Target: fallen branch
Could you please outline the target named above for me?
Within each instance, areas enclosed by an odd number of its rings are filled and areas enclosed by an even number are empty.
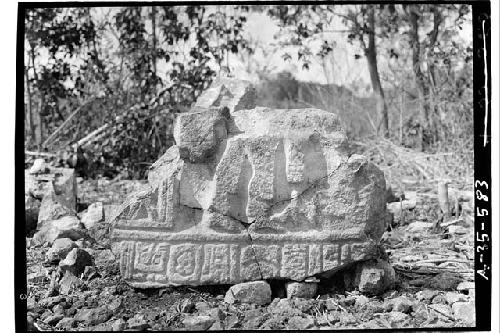
[[[77,146],[82,147],[91,142],[99,134],[105,130],[109,127],[109,124],[106,124],[102,126],[90,133],[86,136],[78,141],[76,144]]]
[[[39,152],[25,151],[25,155],[34,156],[51,157],[55,157],[58,155],[51,153],[43,152]]]
[[[407,267],[400,264],[392,264],[393,268],[398,271],[413,273],[420,274],[437,274],[445,272],[455,273],[460,275],[465,274],[474,274],[473,269],[467,270],[463,270],[451,269],[437,266],[431,267],[433,266],[423,266],[425,267],[419,266],[420,267],[414,266],[406,265]]]
[[[429,308],[434,311],[451,320],[455,321],[455,318],[454,317],[447,314],[435,308],[431,307]],[[426,307],[427,309],[427,304]]]
[[[86,101],[79,106],[59,127],[43,142],[42,147],[46,147],[57,135],[66,126],[84,107],[92,102],[96,99],[96,97],[92,97]]]
[[[432,259],[422,260],[414,263],[414,265],[418,265],[430,263],[434,263],[453,262],[464,263],[468,264],[472,264],[472,262],[468,260],[459,259],[441,258],[439,259]]]
[[[465,222],[464,219],[460,218],[453,220],[447,222],[441,223],[442,228],[443,227],[447,227],[451,225],[456,223]]]

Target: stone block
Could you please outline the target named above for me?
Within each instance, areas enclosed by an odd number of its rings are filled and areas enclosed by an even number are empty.
[[[457,302],[452,305],[452,310],[454,315],[457,320],[460,320],[467,324],[467,325],[472,327],[475,326],[476,318],[475,304],[473,300],[469,302]]]
[[[65,259],[60,262],[59,265],[61,271],[65,272],[67,271],[73,274],[74,276],[79,277],[84,271],[86,266],[93,266],[93,259],[91,255],[86,251],[82,249],[78,248],[73,248],[68,254]]]
[[[78,247],[74,241],[68,238],[60,238],[55,240],[51,248],[47,251],[46,256],[48,262],[52,263],[56,263],[65,258],[68,253],[73,249]]]
[[[112,247],[119,259],[122,277],[134,287],[160,287],[176,285],[235,284],[242,282],[276,278],[300,281],[326,271],[336,270],[354,262],[379,257],[378,242],[384,230],[387,213],[385,201],[385,180],[383,172],[361,155],[349,155],[345,148],[346,138],[338,117],[333,113],[315,109],[278,110],[260,107],[249,109],[240,105],[254,105],[247,101],[235,101],[236,96],[251,96],[246,83],[239,85],[233,81],[225,87],[224,98],[217,101],[209,95],[221,87],[204,94],[190,113],[180,115],[176,122],[174,137],[177,142],[150,169],[148,177],[149,187],[130,195],[110,218]]]
[[[358,264],[355,270],[354,283],[359,289],[359,291],[369,294],[378,295],[382,293],[394,285],[396,278],[395,272],[390,264],[383,260],[374,260],[361,263]]]
[[[68,206],[67,206],[66,202],[56,195],[51,191],[46,194],[41,202],[38,216],[37,229],[41,229],[46,222],[59,219],[65,216],[75,216],[76,211]]]
[[[104,210],[102,202],[95,202],[97,203],[92,203],[87,209],[87,211],[83,214],[82,215],[81,221],[87,229],[91,229],[95,224],[99,222],[104,221]]]
[[[57,199],[70,209],[76,211],[76,202],[77,192],[76,177],[74,169],[66,168],[56,168],[50,167],[48,173],[30,173],[30,170],[25,170],[25,195],[30,195],[35,198],[42,200],[45,195],[51,192],[57,197]]]
[[[286,290],[287,298],[314,298],[316,295],[318,287],[318,283],[314,282],[309,283],[301,282],[291,282],[286,284]]]
[[[85,229],[76,216],[65,216],[57,220],[53,220],[45,222],[38,232],[36,232],[32,240],[33,245],[37,246],[45,244],[52,245],[55,240],[61,238],[69,238],[75,241],[82,238],[86,235]]]
[[[249,282],[237,284],[233,286],[228,290],[224,299],[225,302],[230,304],[237,303],[252,303],[256,304],[261,305],[267,304],[271,302],[271,287],[267,282],[263,281],[252,281],[254,282]]]

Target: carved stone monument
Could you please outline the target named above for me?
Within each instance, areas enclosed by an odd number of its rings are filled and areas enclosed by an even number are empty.
[[[383,172],[360,155],[349,155],[345,147],[346,138],[338,117],[332,113],[316,109],[299,109],[279,110],[255,106],[255,93],[250,83],[224,78],[203,94],[190,112],[177,116],[174,132],[175,144],[152,166],[148,176],[149,189],[132,194],[114,214],[112,233],[113,250],[119,255],[121,276],[134,287],[157,287],[173,285],[232,284],[247,281],[269,279],[287,279],[299,281],[319,273],[335,270],[355,261],[378,257],[378,240],[383,232],[387,215],[385,201],[385,181]]]

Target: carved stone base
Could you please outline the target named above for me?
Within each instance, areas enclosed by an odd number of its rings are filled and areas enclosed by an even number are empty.
[[[316,232],[280,235],[272,234],[226,234],[203,232],[203,230],[188,230],[184,233],[161,233],[154,230],[154,235],[146,230],[118,229],[114,230],[114,252],[120,254],[120,268],[123,278],[132,286],[141,288],[183,285],[230,284],[248,281],[277,278],[299,281],[319,273],[340,268],[355,261],[369,259],[377,252],[375,244],[370,241],[339,239],[338,235],[333,234],[327,235]]]

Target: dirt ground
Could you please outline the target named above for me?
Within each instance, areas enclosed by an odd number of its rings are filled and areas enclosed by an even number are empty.
[[[396,272],[397,279],[395,287],[379,296],[366,296],[355,290],[344,290],[333,281],[322,281],[318,296],[314,299],[285,299],[278,283],[274,285],[273,300],[269,305],[239,304],[224,303],[224,295],[230,286],[180,287],[142,290],[132,288],[120,279],[118,264],[107,243],[82,241],[78,244],[93,256],[96,268],[75,279],[57,276],[57,266],[46,262],[45,255],[48,248],[31,246],[28,237],[26,247],[28,299],[28,328],[34,330],[165,330],[207,329],[211,330],[232,329],[323,329],[471,327],[475,325],[473,269],[473,202],[467,200],[473,193],[466,180],[450,183],[450,197],[459,198],[451,218],[443,217],[439,205],[436,182],[427,181],[411,172],[400,174],[394,171],[394,164],[386,163],[382,166],[391,185],[396,177],[400,180],[393,190],[397,197],[405,192],[405,201],[401,197],[390,204],[396,216],[382,238],[382,243]],[[78,180],[78,210],[84,210],[90,203],[101,202],[105,205],[119,205],[127,195],[145,185],[145,181],[111,180]]]

